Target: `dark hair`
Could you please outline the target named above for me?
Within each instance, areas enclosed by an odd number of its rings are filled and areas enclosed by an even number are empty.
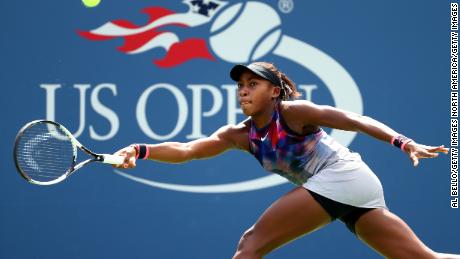
[[[281,85],[281,92],[279,97],[277,97],[281,100],[298,99],[301,95],[302,94],[298,92],[295,84],[290,78],[286,76],[286,74],[279,70],[274,64],[266,62],[255,62],[252,64],[256,64],[264,67],[265,68],[269,70],[279,78],[283,85]],[[287,88],[285,89],[282,88]]]

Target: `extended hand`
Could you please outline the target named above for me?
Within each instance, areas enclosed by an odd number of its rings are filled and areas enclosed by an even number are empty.
[[[124,163],[120,165],[113,165],[113,167],[120,168],[132,168],[136,167],[136,151],[134,147],[132,146],[128,146],[116,152],[114,155],[116,155],[124,157]]]
[[[432,158],[436,157],[441,153],[448,154],[449,150],[449,149],[444,147],[444,145],[438,146],[436,147],[419,144],[413,141],[412,141],[408,143],[407,143],[405,147],[404,146],[405,151],[409,156],[412,161],[414,166],[417,166],[419,162],[419,158]]]

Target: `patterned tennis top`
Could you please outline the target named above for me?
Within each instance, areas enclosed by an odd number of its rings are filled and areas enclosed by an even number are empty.
[[[268,125],[260,129],[257,128],[251,119],[250,123],[249,140],[250,151],[265,169],[269,171],[280,175],[297,185],[302,185],[311,177],[319,172],[327,166],[350,154],[350,151],[332,138],[322,129],[315,133],[304,135],[300,135],[289,128],[280,114],[278,104]]]

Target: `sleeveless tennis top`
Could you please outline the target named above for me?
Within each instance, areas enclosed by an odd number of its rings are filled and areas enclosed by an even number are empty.
[[[280,175],[297,185],[301,185],[307,182],[307,180],[328,166],[343,158],[351,153],[347,148],[343,146],[328,135],[324,130],[320,129],[318,132],[305,135],[300,135],[289,128],[283,119],[279,111],[279,106],[277,104],[271,120],[265,127],[258,129],[250,119],[249,143],[250,151],[266,170]]]

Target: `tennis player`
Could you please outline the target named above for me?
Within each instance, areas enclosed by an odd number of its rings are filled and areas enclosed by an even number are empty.
[[[292,240],[321,228],[336,219],[343,221],[351,232],[385,257],[406,259],[441,258],[460,258],[460,256],[434,252],[421,241],[404,221],[387,209],[381,182],[363,161],[358,153],[354,153],[334,140],[321,128],[322,126],[349,131],[361,132],[383,141],[390,143],[407,154],[416,167],[420,158],[435,158],[440,153],[448,154],[448,149],[443,146],[428,146],[417,143],[413,140],[398,133],[387,126],[371,118],[328,106],[318,105],[308,101],[294,99],[300,96],[293,81],[272,64],[263,62],[258,62],[248,65],[237,65],[232,68],[229,76],[238,83],[238,95],[242,110],[249,118],[237,125],[225,125],[210,136],[186,143],[168,142],[157,144],[136,144],[123,148],[115,154],[125,156],[125,163],[120,168],[134,168],[138,159],[149,159],[163,162],[180,163],[195,159],[203,159],[215,156],[229,149],[240,149],[253,155],[266,170],[281,175],[298,186],[274,202],[261,216],[256,223],[243,234],[239,242],[234,259],[247,259],[260,258]]]

